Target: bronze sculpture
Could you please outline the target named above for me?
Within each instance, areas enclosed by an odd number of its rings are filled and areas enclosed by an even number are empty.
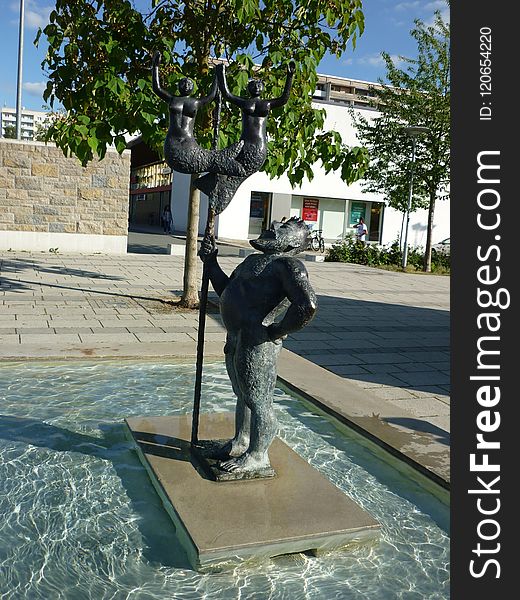
[[[255,240],[250,242],[253,247],[261,251],[247,257],[228,278],[218,264],[216,247],[213,239],[205,239],[201,245],[200,256],[209,272],[210,281],[220,298],[220,310],[227,334],[224,350],[227,370],[237,399],[235,422],[235,437],[214,452],[214,456],[221,459],[219,466],[223,471],[248,474],[272,475],[267,451],[276,433],[276,420],[273,407],[273,394],[276,382],[276,364],[283,338],[305,326],[313,318],[317,307],[316,296],[310,284],[305,266],[293,256],[308,247],[309,229],[301,219],[292,218],[282,223],[275,222]],[[285,311],[285,315],[279,322],[274,320]]]
[[[243,98],[232,95],[229,91],[226,80],[224,63],[216,66],[218,84],[222,97],[240,108],[242,116],[242,132],[239,142],[229,147],[228,151],[236,150],[235,161],[242,165],[245,173],[236,175],[229,168],[218,172],[211,172],[197,179],[194,185],[209,196],[213,205],[218,208],[227,206],[238,188],[248,177],[259,170],[264,164],[267,154],[267,117],[272,109],[283,105],[288,101],[295,71],[295,62],[290,60],[284,90],[280,97],[272,99],[266,99],[260,98],[264,88],[262,81],[255,79],[250,80],[248,84],[249,98]]]
[[[152,83],[154,92],[163,100],[168,103],[169,111],[169,127],[164,146],[165,159],[167,163],[173,170],[183,173],[226,172],[237,175],[246,173],[244,167],[233,159],[239,153],[243,145],[241,142],[222,151],[208,150],[199,146],[194,137],[194,126],[198,110],[215,99],[218,90],[216,76],[207,96],[197,98],[191,97],[194,87],[193,81],[188,78],[181,79],[178,84],[179,95],[173,95],[161,87],[159,73],[160,53],[156,51],[153,61],[153,72]]]
[[[274,476],[268,457],[268,449],[276,433],[276,421],[273,409],[273,394],[276,381],[276,364],[283,338],[305,326],[315,315],[317,303],[305,266],[294,255],[306,249],[309,243],[309,229],[302,219],[293,218],[281,223],[275,222],[255,240],[250,242],[262,254],[254,254],[246,258],[229,277],[222,271],[216,259],[217,251],[213,233],[213,217],[224,210],[243,181],[262,167],[267,157],[267,118],[272,109],[284,105],[289,99],[295,68],[295,62],[290,60],[283,94],[274,100],[260,98],[264,87],[261,81],[254,79],[248,83],[249,98],[236,97],[229,92],[223,64],[218,65],[212,87],[208,95],[201,98],[192,98],[193,83],[184,78],[179,84],[180,96],[173,96],[160,87],[158,69],[160,57],[156,52],[153,65],[153,89],[170,107],[170,125],[165,143],[165,157],[172,169],[185,173],[207,173],[195,180],[194,185],[209,196],[208,222],[199,253],[204,264],[200,308],[192,440],[192,449],[199,456],[220,461],[210,469],[217,479]],[[220,308],[227,335],[225,348],[226,366],[237,400],[235,420],[235,435],[229,442],[204,444],[197,439],[204,336],[204,322],[209,280],[220,298]],[[242,115],[242,133],[239,141],[223,150],[206,150],[198,146],[193,134],[194,122],[198,109],[213,100],[217,94],[217,83],[222,97],[240,108]],[[215,476],[215,471],[230,475],[225,477]],[[285,314],[280,321],[275,321],[285,310]]]

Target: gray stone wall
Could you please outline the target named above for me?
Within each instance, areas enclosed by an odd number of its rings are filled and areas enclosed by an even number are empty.
[[[128,218],[130,159],[130,151],[125,151],[121,157],[115,150],[109,150],[102,161],[94,161],[84,168],[75,157],[66,158],[60,149],[53,145],[36,142],[21,142],[14,140],[0,139],[0,231],[87,234],[95,234],[109,236],[127,236]]]

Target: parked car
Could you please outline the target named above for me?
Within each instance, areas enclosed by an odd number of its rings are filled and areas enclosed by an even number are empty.
[[[438,243],[432,245],[432,249],[436,251],[436,252],[445,253],[450,253],[450,238],[445,238],[445,239]]]

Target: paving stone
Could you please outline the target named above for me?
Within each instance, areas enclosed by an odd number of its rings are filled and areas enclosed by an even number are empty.
[[[79,327],[77,328],[94,327],[101,327],[100,321],[92,319],[81,319],[81,318],[70,320],[66,318],[55,317],[49,320],[49,326],[62,329]]]
[[[386,373],[391,374],[395,374],[397,378],[399,374],[403,371],[407,371],[409,363],[402,363],[398,364],[384,363],[379,364],[375,363],[362,363],[363,368],[369,373],[374,374],[382,374]]]
[[[138,341],[136,337],[132,334],[128,332],[124,333],[116,334],[105,334],[83,333],[79,334],[81,342],[90,344],[111,342],[120,343],[134,342]]]
[[[283,342],[285,347],[294,351],[313,349],[318,350],[328,349],[331,345],[327,342],[321,341],[311,341],[305,342],[301,341],[297,341],[290,339],[288,339]]]
[[[51,329],[58,335],[69,334],[77,334],[92,333],[92,329],[88,327],[55,327]]]
[[[78,334],[69,334],[20,334],[21,344],[50,344],[50,345],[74,342],[80,342]]]
[[[330,340],[327,345],[332,348],[341,350],[346,349],[350,349],[366,348],[368,349],[376,347],[374,343],[360,339],[354,339],[350,339],[336,340]]]
[[[447,348],[445,352],[432,352],[426,351],[406,352],[404,351],[400,353],[414,362],[430,362],[446,361],[449,357],[449,348]]]
[[[403,372],[395,375],[407,386],[428,385],[442,385],[450,383],[450,375],[437,371],[429,371],[427,372],[423,372],[409,373]]]
[[[22,316],[16,319],[13,325],[17,328],[22,327],[40,327],[44,328],[49,326],[49,320],[47,319],[34,318],[30,319],[24,317],[26,316]]]
[[[364,375],[368,373],[363,367],[359,365],[352,364],[350,365],[328,365],[326,368],[332,372],[342,376],[345,375]]]
[[[137,327],[139,326],[127,327],[126,326],[126,330],[133,334],[144,333],[160,333],[164,331],[160,328],[157,328],[151,325],[147,326],[143,326]],[[179,332],[185,332],[185,328],[179,328]]]
[[[368,373],[362,378],[361,382],[362,386],[368,389],[369,388],[385,386],[404,387],[402,381],[401,381],[392,375],[386,373],[376,374],[372,374]]]
[[[12,334],[16,334],[17,332],[17,330],[13,327],[3,327],[1,323],[0,324],[0,336],[5,335]]]
[[[322,366],[337,365],[356,364],[360,364],[362,361],[358,358],[346,353],[340,354],[341,353],[333,354],[323,354],[319,353],[321,354],[313,355],[310,359],[314,363]]]
[[[125,327],[97,327],[93,328],[90,329],[92,329],[92,333],[96,334],[100,334],[104,335],[109,334],[124,334],[129,333],[129,330]]]
[[[137,333],[135,334],[138,340],[142,342],[170,342],[191,341],[197,338],[190,336],[186,333],[168,333],[156,332],[154,333]]]
[[[390,353],[382,352],[380,353],[370,353],[356,354],[359,358],[368,365],[372,364],[383,363],[392,364],[409,362],[411,360],[409,358],[397,353]]]
[[[328,332],[312,331],[306,332],[304,329],[302,332],[298,332],[290,335],[290,339],[297,341],[307,341],[330,340],[332,335]]]
[[[122,319],[102,319],[98,322],[102,327],[106,329],[111,328],[128,328],[138,326],[142,326],[143,324],[143,320],[130,319],[126,317]],[[144,322],[146,323],[148,322],[147,318]]]
[[[15,334],[0,334],[0,344],[16,344],[20,342],[20,340],[19,335]]]

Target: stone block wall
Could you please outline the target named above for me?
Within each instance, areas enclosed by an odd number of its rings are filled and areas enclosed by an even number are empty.
[[[121,157],[115,150],[109,150],[102,161],[94,161],[84,168],[75,157],[68,158],[54,145],[35,142],[22,142],[15,140],[0,139],[0,250],[47,250],[58,247],[59,251],[125,253],[128,227],[130,152],[126,150]]]

